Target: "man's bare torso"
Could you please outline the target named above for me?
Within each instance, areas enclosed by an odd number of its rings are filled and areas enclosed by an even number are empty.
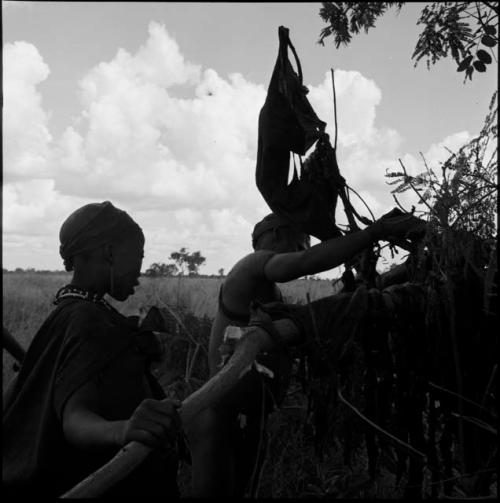
[[[230,325],[245,326],[248,320],[250,303],[255,300],[265,303],[281,300],[281,292],[275,283],[267,279],[264,272],[265,264],[275,253],[268,250],[258,250],[244,257],[234,265],[228,274],[222,286],[222,298],[226,313],[223,312],[223,308],[219,305],[212,327],[209,348],[209,356],[210,370],[212,375],[217,371],[220,360],[218,349],[221,343],[226,327]]]

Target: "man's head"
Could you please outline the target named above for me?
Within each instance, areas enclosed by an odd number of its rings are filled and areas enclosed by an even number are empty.
[[[273,213],[272,212],[255,225],[252,235],[252,245],[255,250],[263,249],[272,250],[281,253],[304,250],[310,247],[310,239],[308,235],[303,233],[297,229],[287,220]]]
[[[102,203],[92,203],[84,206],[73,212],[65,221],[60,230],[60,253],[67,271],[75,270],[75,277],[84,282],[86,287],[109,294],[118,300],[124,300],[133,293],[135,284],[137,286],[143,259],[144,237],[142,230],[134,220],[125,212],[113,206],[108,200]]]

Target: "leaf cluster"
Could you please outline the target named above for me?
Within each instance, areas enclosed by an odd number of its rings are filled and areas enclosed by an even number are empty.
[[[145,271],[144,275],[147,277],[168,277],[175,276],[179,271],[175,264],[154,263]]]
[[[202,256],[200,251],[192,252],[188,252],[186,248],[182,247],[178,252],[172,252],[169,258],[175,262],[181,271],[182,275],[184,273],[186,266],[189,275],[197,275],[199,267],[206,261],[206,258]]]
[[[387,183],[396,187],[390,192],[397,194],[410,190],[415,191],[421,203],[425,206],[430,222],[435,224],[437,229],[448,229],[471,232],[481,239],[492,239],[496,232],[497,178],[497,154],[495,146],[497,138],[497,116],[498,110],[496,91],[491,100],[488,113],[483,127],[479,135],[455,152],[448,150],[451,155],[441,166],[440,176],[430,167],[421,153],[426,170],[416,175],[409,175],[401,161],[402,171],[386,172],[386,177],[392,179]]]
[[[498,45],[498,15],[492,7],[481,2],[434,2],[424,8],[417,23],[425,26],[419,37],[412,57],[415,61],[415,67],[422,58],[426,58],[427,68],[436,63],[439,59],[451,56],[456,63],[458,72],[465,72],[464,82],[468,77],[470,81],[475,70],[481,73],[486,71],[487,65],[491,64],[495,56],[493,49]]]
[[[182,247],[179,251],[172,252],[169,258],[175,263],[153,263],[145,272],[145,276],[150,277],[169,277],[178,275],[183,276],[187,267],[187,271],[190,276],[197,276],[199,268],[206,260],[206,258],[202,256],[200,251],[192,252],[188,252],[186,248]]]
[[[412,57],[416,66],[421,59],[425,58],[428,69],[440,59],[451,56],[456,63],[458,72],[465,72],[464,82],[471,79],[474,71],[483,73],[496,57],[495,50],[498,44],[498,7],[489,2],[431,2],[424,7],[416,25],[423,25],[423,30],[419,36]],[[327,23],[327,27],[321,30],[318,43],[324,45],[324,39],[332,35],[337,49],[342,44],[347,46],[354,35],[364,29],[365,33],[374,26],[377,18],[385,14],[388,9],[396,7],[399,12],[405,2],[323,2],[319,13],[321,18]]]
[[[366,34],[369,29],[375,26],[375,20],[386,12],[387,9],[395,5],[399,10],[405,2],[322,2],[322,6],[320,10],[320,15],[325,22],[330,24],[320,32],[319,44],[324,45],[324,39],[334,34],[334,40],[337,48],[342,44],[347,46],[351,39],[353,34],[358,34],[363,28]]]

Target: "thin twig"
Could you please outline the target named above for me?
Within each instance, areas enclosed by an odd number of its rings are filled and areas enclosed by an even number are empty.
[[[470,404],[475,406],[488,412],[491,412],[483,406],[471,400],[460,395],[459,394],[437,385],[431,382],[427,382],[429,386],[440,391],[442,391],[454,396]]]
[[[188,382],[191,377],[196,359],[200,349],[201,345],[199,342],[196,346],[192,355],[185,378],[186,382],[187,380]]]
[[[430,483],[426,484],[428,487],[433,486],[442,483],[449,482],[463,478],[467,478],[475,476],[479,474],[486,473],[490,473],[496,471],[496,470],[492,468],[490,469],[478,470],[477,472],[466,474],[460,475],[445,479],[443,479]],[[420,485],[407,485],[406,488],[409,488],[420,487]]]
[[[467,20],[468,17],[471,17],[479,21],[479,19],[476,15],[469,11],[465,10],[464,12],[466,15],[458,18],[462,21]],[[477,31],[476,29],[476,33],[477,35]]]
[[[495,495],[488,496],[468,497],[458,497],[446,496],[447,495],[443,496],[443,499],[450,500],[469,501],[473,501],[477,500],[480,501],[497,499],[498,497]]]
[[[483,409],[486,402],[487,397],[493,384],[494,380],[496,376],[497,368],[498,364],[495,364],[490,377],[489,381],[482,399],[482,407]]]
[[[408,212],[400,203],[397,198],[395,194],[393,193],[392,195],[398,207],[406,213],[408,213]]]
[[[380,433],[381,433],[409,451],[409,454],[413,454],[425,459],[426,455],[413,447],[407,443],[399,439],[388,432],[379,426],[369,419],[363,414],[353,405],[346,400],[343,396],[339,388],[337,386],[337,394],[340,400],[352,410],[363,420],[375,429]]]
[[[185,363],[185,380],[188,381],[189,369],[189,364],[191,349],[191,344],[188,348],[187,355]]]
[[[338,192],[342,201],[344,209],[344,213],[346,214],[347,219],[349,223],[349,230],[352,232],[360,229],[356,222],[353,215],[354,211],[355,211],[348,199],[348,193],[343,186]]]
[[[496,189],[495,189],[482,196],[482,197],[466,208],[459,214],[455,220],[451,225],[451,227],[457,224],[457,222],[461,220],[464,216],[466,216],[469,211],[476,206],[485,199],[487,198],[496,192]]]
[[[484,183],[483,188],[490,189],[495,189],[497,188],[497,184],[493,181],[486,177],[483,173],[479,172],[475,171],[477,172],[472,172],[468,173],[468,176],[473,179],[479,180],[479,181]],[[492,158],[498,154],[495,152],[492,154]],[[461,180],[461,183],[465,183],[464,180]]]
[[[334,78],[334,71],[332,67],[331,69],[332,84],[333,92],[334,113],[335,134],[334,139],[334,148],[336,151],[337,147],[337,135],[338,131],[337,120],[337,113],[336,98],[336,94]]]
[[[327,358],[322,350],[322,346],[316,319],[314,311],[311,302],[310,293],[307,291],[306,296],[308,309],[312,322],[314,337],[313,339],[316,347],[316,351],[317,351],[322,362],[326,364],[331,374],[332,379],[337,380],[337,375],[335,369],[332,364],[329,358]]]
[[[468,193],[470,198],[471,197],[473,193],[479,192],[484,190],[488,188],[488,185],[491,185],[491,189],[495,186],[492,184],[488,184],[482,186],[479,186],[475,185],[471,182],[466,181],[462,179],[461,181],[460,179],[460,184],[462,185],[461,189],[456,192],[457,197],[461,197],[464,193]]]
[[[319,346],[320,344],[319,332],[317,326],[315,315],[311,305],[311,301],[310,294],[308,291],[306,294],[306,298],[309,312],[311,317],[313,327],[314,337],[317,345]]]
[[[476,9],[477,9],[478,16],[477,20],[478,19],[484,31],[485,29],[486,31],[486,26],[483,21],[479,7],[479,2],[475,2]]]
[[[433,210],[421,195],[419,190],[415,188],[411,181],[411,177],[408,175],[405,167],[401,160],[402,159],[398,159],[401,166],[404,172],[405,176],[405,181],[407,181],[411,187],[416,193],[423,204],[425,204],[431,213],[435,213],[434,212]]]
[[[495,12],[497,9],[498,11],[498,5],[496,8],[495,6],[490,4],[489,2],[483,1],[482,3],[484,4]]]
[[[261,390],[262,394],[261,403],[261,413],[260,424],[259,439],[256,456],[251,478],[250,487],[250,498],[257,498],[260,485],[260,478],[261,470],[258,474],[258,470],[261,454],[262,444],[264,435],[265,423],[265,387],[264,378],[259,373],[261,384]],[[255,477],[258,475],[257,484],[255,487]]]
[[[354,218],[352,218],[352,214],[361,222],[366,225],[371,223],[367,218],[360,215],[353,206],[350,200],[349,195],[349,191],[353,191],[362,201],[368,209],[372,215],[374,221],[375,218],[365,202],[357,192],[346,184],[345,183],[346,192],[345,190],[346,201],[342,199],[344,204],[344,209],[347,215],[346,204],[349,208],[353,224],[350,225],[356,230],[360,229],[356,225]],[[340,197],[342,198],[342,192]]]
[[[355,193],[357,196],[363,203],[368,210],[371,216],[373,221],[375,221],[376,220],[373,213],[365,201],[359,194],[358,192],[348,185],[346,184],[347,189]]]
[[[451,415],[457,418],[462,419],[496,436],[498,435],[498,434],[497,430],[490,425],[476,418],[469,416],[452,412]]]
[[[428,166],[427,161],[425,158],[424,154],[420,151],[419,150],[419,155],[420,155],[423,161],[425,167],[428,173],[432,178],[433,176],[436,182],[437,178],[437,177],[433,170]],[[445,146],[444,148],[448,150],[452,155],[453,156],[457,155],[454,153],[449,149]]]
[[[160,303],[175,319],[180,326],[181,326],[191,342],[196,346],[199,345],[199,344],[191,333],[186,327],[180,318],[166,303],[161,300],[157,294],[156,295],[156,301]],[[202,349],[207,356],[209,354],[208,353],[205,347],[201,346]]]
[[[447,278],[445,284],[447,290],[449,307],[448,316],[450,330],[449,330],[452,346],[453,362],[454,360],[456,383],[459,397],[458,402],[458,407],[460,415],[463,416],[464,402],[462,397],[463,395],[463,385],[460,354],[458,348],[458,344],[456,330],[455,299],[453,287],[454,286],[449,278]],[[462,471],[465,471],[465,461],[464,446],[465,442],[464,437],[463,421],[461,417],[459,417],[458,426],[458,436],[460,441],[458,448],[460,455],[460,459],[459,461]]]

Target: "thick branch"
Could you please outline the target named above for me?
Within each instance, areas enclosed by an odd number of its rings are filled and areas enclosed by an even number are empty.
[[[498,10],[498,6],[496,6],[496,7],[489,2],[483,1],[482,3],[484,4],[495,12]]]

